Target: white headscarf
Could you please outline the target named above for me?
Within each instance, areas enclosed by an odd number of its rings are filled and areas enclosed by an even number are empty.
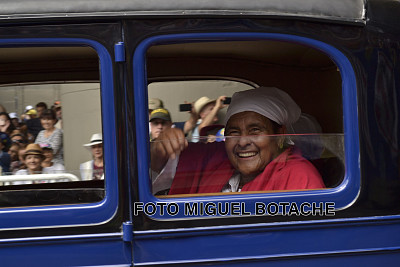
[[[301,109],[287,93],[275,87],[260,87],[253,89],[237,92],[233,95],[225,117],[225,126],[232,115],[242,112],[248,111],[252,111],[264,116],[280,125],[289,126],[298,120],[301,113]]]

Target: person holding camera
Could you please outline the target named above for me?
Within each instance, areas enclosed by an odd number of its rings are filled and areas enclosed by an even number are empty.
[[[199,142],[200,138],[200,133],[203,128],[215,124],[218,120],[218,111],[227,106],[224,102],[227,97],[225,96],[221,96],[216,99],[211,99],[205,96],[200,98],[193,104],[191,114],[191,118],[185,123],[185,127],[184,132],[187,133],[190,141],[195,143]]]

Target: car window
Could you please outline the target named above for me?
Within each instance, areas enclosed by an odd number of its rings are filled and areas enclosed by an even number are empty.
[[[1,207],[98,202],[104,197],[104,167],[102,141],[102,121],[100,84],[99,79],[99,59],[95,50],[89,47],[47,47],[26,47],[0,48],[0,63],[8,68],[8,74],[0,76],[0,103],[4,109],[0,116],[4,121],[2,129],[2,164],[0,180],[2,194]]]
[[[168,55],[175,59],[169,68],[183,69],[186,62],[180,63],[182,57],[208,57],[212,55],[222,61],[244,61],[242,65],[254,63],[252,68],[268,76],[274,77],[276,81],[265,86],[254,82],[239,82],[226,79],[152,82],[148,85],[149,105],[149,131],[151,143],[155,146],[163,143],[161,132],[169,128],[177,128],[183,131],[188,146],[179,156],[179,161],[169,160],[162,172],[152,171],[153,193],[159,195],[230,192],[230,183],[235,183],[233,192],[253,191],[302,190],[337,187],[344,179],[344,142],[342,114],[341,81],[336,64],[325,55],[304,46],[270,41],[259,42],[190,43],[154,46],[149,49],[147,55],[150,71],[158,64],[155,58],[163,56],[163,51],[168,51]],[[265,112],[281,112],[296,113],[296,119],[283,127],[285,131],[274,131],[263,125],[250,125],[245,129],[239,129],[237,124],[227,129],[226,111],[230,108],[230,102],[235,93],[250,90],[260,91],[259,88],[271,88],[265,90],[284,92],[291,98],[299,110],[289,107],[285,110],[271,110],[272,102],[246,101],[250,94],[233,103],[242,112],[247,109],[258,114]],[[258,179],[271,180],[269,185],[265,184],[249,187],[243,184],[236,185],[244,175],[237,160],[255,161]],[[286,172],[299,174],[272,174],[263,178],[258,176],[271,163],[282,160],[284,156],[286,161],[293,160],[304,167],[294,167]],[[239,139],[249,140],[248,148],[238,148]],[[198,76],[202,73],[204,66],[192,66],[192,72],[199,71]],[[326,87],[332,97],[321,93],[322,83]],[[224,102],[215,113],[216,100]],[[180,48],[187,52],[182,56],[178,52]],[[318,78],[318,83],[312,83],[319,75],[324,77]],[[272,150],[274,146],[280,146],[277,152]],[[303,170],[307,173],[302,176],[298,173]],[[264,96],[255,94],[255,98]],[[253,113],[249,118],[257,116]],[[242,69],[243,73],[249,70]]]
[[[138,153],[150,161],[141,160],[138,166],[140,199],[134,206],[144,207],[148,216],[159,218],[189,218],[215,215],[208,213],[186,212],[197,208],[229,206],[231,212],[217,215],[256,215],[257,205],[278,204],[278,213],[289,207],[307,207],[321,211],[344,208],[354,201],[359,191],[360,181],[359,166],[354,155],[359,154],[356,104],[356,90],[354,71],[345,55],[330,45],[315,40],[282,34],[256,33],[227,33],[222,36],[214,33],[192,34],[183,35],[155,36],[147,39],[138,46],[134,54],[135,98],[135,107],[137,126]],[[191,86],[187,83],[179,93],[166,84],[170,82],[204,81],[203,86]],[[228,81],[242,82],[250,87],[226,91],[223,85]],[[219,80],[218,86],[210,90],[206,80]],[[153,91],[152,85],[155,81],[162,84],[158,92]],[[251,213],[236,213],[236,206]],[[161,213],[164,206],[176,212]],[[160,133],[152,132],[152,126]],[[165,100],[166,106],[160,106]],[[180,112],[182,106],[186,112]]]

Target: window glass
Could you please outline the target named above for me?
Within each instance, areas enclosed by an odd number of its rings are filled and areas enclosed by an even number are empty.
[[[210,193],[219,194],[228,193],[299,191],[314,189],[334,188],[341,184],[345,175],[345,156],[343,127],[342,80],[336,64],[325,54],[315,49],[299,44],[266,40],[262,41],[238,41],[187,43],[151,46],[146,54],[148,66],[147,75],[149,81],[170,75],[174,80],[213,76],[221,79],[172,82],[168,81],[148,84],[149,106],[149,137],[151,144],[151,167],[152,193],[159,197],[163,195],[180,196],[197,196]],[[175,144],[185,148],[174,151],[174,160],[165,156]],[[167,135],[169,128],[181,129],[183,134]],[[233,80],[252,81],[241,83]],[[247,90],[257,91],[254,95]],[[247,93],[233,95],[243,91]]]
[[[99,77],[99,59],[94,49],[87,47],[17,47],[13,48],[0,48],[0,64],[7,67],[9,73],[0,75],[0,103],[4,110],[0,117],[2,136],[2,164],[0,180],[2,195],[0,202],[1,207],[98,202],[104,197],[104,169],[102,141],[101,101]]]

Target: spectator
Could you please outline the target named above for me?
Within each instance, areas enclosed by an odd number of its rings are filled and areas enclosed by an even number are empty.
[[[41,148],[38,144],[29,144],[26,148],[26,149],[23,155],[23,159],[25,163],[27,168],[25,169],[17,170],[16,175],[34,174],[38,174],[42,173],[43,169],[41,165],[43,160],[44,160],[43,150]]]
[[[149,117],[150,119],[151,112],[156,109],[163,108],[164,108],[164,106],[163,101],[157,98],[150,98],[148,101],[148,111]],[[149,135],[151,132],[151,126],[149,121]]]
[[[47,104],[43,102],[39,102],[36,106],[36,110],[31,109],[26,112],[27,115],[29,115],[30,119],[26,121],[28,132],[33,135],[33,136],[35,140],[39,132],[43,130],[40,117],[41,117],[43,111],[48,109],[47,108]]]
[[[20,148],[20,144],[17,142],[12,142],[12,143],[8,151],[9,155],[10,153],[11,162],[16,161],[18,161],[18,152]]]
[[[1,112],[0,115],[0,132],[3,132],[10,136],[12,131],[16,129],[15,128],[11,121],[10,117],[7,112]]]
[[[23,131],[18,130],[14,130],[14,132],[13,130],[10,137],[12,142],[15,143],[15,142],[20,143],[27,143],[27,139],[26,138],[22,132]]]
[[[41,144],[40,147],[42,148],[44,157],[45,157],[42,163],[42,167],[45,168],[49,168],[49,171],[50,169],[52,173],[63,173],[65,170],[65,166],[59,163],[54,163],[53,160],[54,155],[53,154],[53,150],[50,144]]]
[[[25,148],[25,144],[21,144],[17,142],[13,142],[10,147],[9,151],[8,152],[10,155],[11,161],[10,168],[10,172],[13,173],[20,169],[21,165],[21,162],[19,158],[19,152],[20,150]]]
[[[6,133],[0,132],[0,175],[4,173],[8,173],[10,170],[11,158],[9,154],[7,153],[10,145],[11,143],[9,136]]]
[[[10,167],[10,171],[14,174],[16,174],[17,171],[22,170],[27,168],[25,162],[24,157],[26,150],[26,145],[24,144],[20,144],[20,147],[18,151],[18,161],[15,161],[11,163]]]
[[[28,114],[27,114],[30,110],[34,110],[35,114],[36,116],[37,114],[37,113],[33,106],[29,105],[27,107],[26,105],[24,112],[21,116],[21,120],[24,122],[28,121],[27,120],[31,119],[30,115]]]
[[[153,140],[157,139],[161,132],[172,127],[172,123],[169,111],[165,109],[161,108],[154,110],[153,111],[150,115],[150,139]]]
[[[217,100],[213,100],[205,96],[200,98],[195,102],[193,106],[196,116],[194,116],[192,111],[191,117],[188,121],[189,126],[187,126],[185,122],[185,128],[184,132],[192,128],[189,137],[192,142],[199,142],[200,132],[204,127],[215,124],[218,120],[217,114],[219,110],[227,106],[222,102],[227,98],[224,96],[220,96]],[[193,120],[197,115],[197,119],[196,124],[193,125]]]
[[[54,104],[54,110],[56,114],[57,122],[55,126],[56,128],[61,129],[62,129],[62,110],[61,103],[60,101],[56,101]]]
[[[181,122],[174,122],[174,128],[178,128],[182,130],[184,132],[185,136],[190,135],[198,120],[198,114],[195,112],[194,107],[194,102],[190,103],[186,101],[185,100],[185,104],[190,104],[192,108],[191,109],[189,112],[190,116],[190,117],[187,121]]]
[[[19,129],[20,127],[20,120],[17,114],[18,113],[13,112],[8,114],[10,115],[9,116],[11,120],[11,123],[14,125],[15,129]]]
[[[26,150],[23,156],[23,160],[24,160],[27,167],[26,169],[21,169],[16,172],[15,175],[19,175],[44,174],[48,174],[57,173],[52,168],[42,167],[42,163],[45,158],[42,148],[37,144],[29,144],[26,148]],[[17,181],[10,183],[14,185],[21,184],[31,184],[31,181]],[[48,183],[49,180],[36,180],[32,183]],[[51,180],[50,182],[52,182],[55,180]]]
[[[84,163],[80,164],[80,171],[82,180],[104,180],[103,169],[104,165],[103,160],[103,148],[102,133],[97,133],[92,135],[89,143],[82,145],[85,147],[90,149],[93,159]]]
[[[40,118],[40,121],[44,129],[44,130],[40,131],[35,141],[36,144],[50,144],[53,150],[54,156],[54,163],[59,163],[63,165],[63,135],[62,130],[55,128],[56,119],[55,114],[53,110],[48,109],[43,111]]]
[[[163,108],[164,108],[164,106],[163,101],[157,98],[150,98],[148,102],[149,114],[150,117],[151,112],[156,109]]]

